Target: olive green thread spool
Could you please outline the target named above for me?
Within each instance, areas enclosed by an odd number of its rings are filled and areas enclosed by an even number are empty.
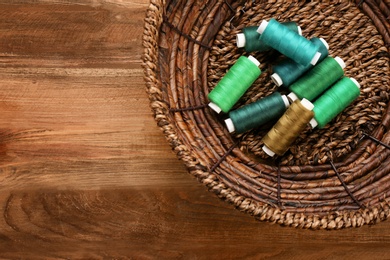
[[[313,68],[313,65],[309,64],[305,66],[298,63],[289,58],[286,58],[280,62],[272,67],[273,72],[274,72],[271,76],[271,78],[275,84],[279,87],[283,86],[283,87],[287,88],[306,72],[312,68]],[[322,62],[329,54],[328,49],[329,51],[329,46],[326,41],[322,38],[316,38],[316,37],[309,40],[314,44],[319,47],[319,52],[322,54],[318,62]]]
[[[225,120],[226,125],[230,133],[235,132],[239,134],[260,126],[266,124],[272,120],[280,118],[288,107],[289,107],[289,103],[288,99],[285,95],[281,95],[278,91],[255,102],[242,107],[229,113],[229,118]]]
[[[360,94],[360,84],[353,78],[345,77],[341,79],[322,95],[314,102],[314,109],[313,109],[315,116],[310,122],[311,127],[314,128],[318,126],[318,128],[323,128],[328,123],[332,120],[355,100]]]
[[[306,66],[308,64],[316,65],[321,55],[318,47],[304,37],[289,29],[282,25],[274,19],[272,19],[268,22],[265,20],[261,23],[257,31],[261,35],[260,38],[264,43],[270,46],[281,53],[299,63]]]
[[[291,85],[289,89],[292,92],[287,96],[293,101],[304,98],[312,101],[341,78],[344,74],[345,62],[339,57],[333,58],[329,56],[321,62],[306,73],[293,84]]]
[[[227,114],[230,110],[244,94],[248,89],[260,75],[261,71],[259,67],[260,63],[257,59],[252,56],[247,57],[241,56],[236,62],[229,70],[226,74],[219,82],[216,86],[208,95],[210,101],[209,105],[215,112],[219,113],[222,111]]]
[[[283,156],[300,134],[306,127],[310,121],[314,116],[313,109],[314,107],[312,103],[306,99],[301,100],[296,100],[287,110],[284,114],[277,122],[269,132],[264,136],[262,140],[264,144],[262,148],[265,153],[271,157],[273,157],[276,155]]]
[[[260,34],[257,32],[258,26],[250,26],[243,28],[242,33],[237,34],[236,37],[236,43],[238,48],[243,48],[247,52],[252,52],[257,51],[262,52],[271,50],[272,48],[260,40]],[[302,35],[302,31],[300,27],[294,22],[285,22],[281,25],[285,26],[291,30],[296,32],[300,35]]]

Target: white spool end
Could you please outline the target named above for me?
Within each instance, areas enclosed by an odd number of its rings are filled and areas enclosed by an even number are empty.
[[[248,59],[254,63],[257,67],[260,66],[260,62],[254,57],[250,55],[249,57],[248,55]]]
[[[322,39],[324,38],[319,38],[319,39],[324,45],[327,49],[328,51],[329,49],[329,45],[326,40]]]
[[[229,132],[229,133],[233,133],[235,130],[235,128],[233,122],[230,118],[229,118],[225,120],[225,123]]]
[[[221,109],[219,106],[212,102],[211,101],[208,105],[209,107],[217,113],[219,114],[222,110]]]
[[[308,100],[304,98],[301,100],[301,104],[308,110],[311,111],[315,108],[314,107],[313,103],[312,103]]]
[[[316,65],[319,60],[321,56],[321,53],[320,52],[316,52],[316,53],[310,63],[314,66]]]
[[[268,25],[268,22],[265,20],[264,19],[258,28],[257,31],[259,34],[262,34],[265,30]]]
[[[297,26],[298,33],[301,37],[302,35],[302,30],[300,26]]]
[[[242,48],[245,47],[246,43],[246,39],[245,34],[241,33],[240,33],[236,35],[236,40],[237,46],[238,48]]]
[[[292,102],[296,101],[298,98],[298,97],[295,93],[292,92],[286,96],[291,100],[292,100]]]
[[[283,81],[280,76],[276,73],[273,73],[271,76],[272,81],[279,87],[283,85]]]
[[[274,157],[275,155],[275,153],[271,150],[270,150],[265,144],[262,148],[265,153],[271,157]]]
[[[281,96],[282,98],[286,108],[288,108],[290,105],[289,101],[286,95],[283,95]]]
[[[345,62],[339,57],[338,56],[334,58],[338,63],[343,70],[346,66]]]
[[[317,127],[318,126],[318,122],[313,118],[314,119],[311,119],[309,123],[313,129]]]
[[[350,78],[353,83],[354,81],[354,83],[360,90],[361,86],[357,81],[356,79],[352,78]]]

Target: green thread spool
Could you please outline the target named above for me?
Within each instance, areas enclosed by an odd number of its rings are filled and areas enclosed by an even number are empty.
[[[271,76],[271,78],[275,84],[279,87],[283,85],[283,86],[287,88],[306,72],[314,66],[310,64],[305,66],[298,63],[289,58],[287,58],[272,67],[274,73]],[[318,62],[323,61],[329,54],[328,52],[329,46],[325,40],[321,38],[317,38],[315,37],[310,40],[313,44],[319,47],[319,51],[321,54],[320,58]]]
[[[226,113],[230,111],[230,110],[260,75],[261,71],[259,67],[260,62],[252,56],[247,57],[241,56],[236,62],[229,70],[226,74],[219,82],[216,86],[208,95],[210,101],[209,105],[215,112],[219,113],[222,111]]]
[[[314,109],[315,117],[310,122],[312,128],[318,127],[322,128],[334,118],[355,100],[360,94],[360,84],[353,78],[345,77],[341,79],[322,95],[314,102]]]
[[[334,58],[329,56],[320,63],[314,67],[306,73],[293,84],[289,88],[291,92],[288,96],[292,101],[305,98],[311,101],[320,95],[342,77],[344,73],[345,64],[342,59],[338,57]]]
[[[236,35],[236,39],[237,47],[240,48],[244,48],[246,52],[252,52],[257,51],[262,52],[267,51],[272,49],[271,47],[267,45],[262,41],[260,39],[260,34],[257,32],[258,26],[251,26],[243,28],[242,33],[240,33]],[[294,22],[286,22],[282,23],[282,24],[291,30],[296,32],[300,35],[302,35],[302,31],[300,27]]]
[[[266,44],[277,50],[281,53],[299,63],[303,65],[311,64],[316,65],[321,55],[318,51],[318,46],[316,46],[310,41],[282,25],[274,19],[272,19],[268,22],[263,20],[257,31],[261,34],[260,39]]]
[[[278,91],[268,96],[263,98],[255,102],[242,107],[229,113],[229,118],[225,120],[225,122],[230,133],[234,132],[238,133],[242,133],[254,128],[258,127],[274,119],[281,117],[285,111],[289,106],[289,102],[287,97],[285,95],[281,95]]]
[[[314,116],[313,109],[313,104],[309,101],[305,99],[301,101],[297,100],[290,106],[282,117],[278,121],[270,131],[264,136],[262,140],[264,144],[262,148],[265,153],[272,157],[276,155],[282,156],[289,148],[299,135],[306,127],[307,125]]]

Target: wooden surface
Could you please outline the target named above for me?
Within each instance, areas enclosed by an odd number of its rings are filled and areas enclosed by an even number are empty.
[[[239,212],[210,193],[191,176],[173,153],[154,121],[148,104],[141,65],[143,20],[149,0],[71,0],[67,1],[49,0],[13,1],[8,0],[0,2],[0,186],[0,259],[9,259],[249,259],[390,259],[390,221],[362,228],[337,231],[314,231],[283,227],[255,221],[252,217]]]

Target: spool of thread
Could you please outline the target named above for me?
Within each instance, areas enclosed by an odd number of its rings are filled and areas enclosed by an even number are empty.
[[[236,39],[237,47],[240,48],[244,47],[245,51],[248,52],[258,51],[261,52],[267,51],[273,49],[260,40],[260,34],[257,32],[258,26],[250,26],[248,27],[243,28],[242,33],[240,33],[236,35]],[[282,23],[282,24],[291,30],[296,32],[300,35],[302,35],[302,31],[300,27],[294,22],[286,22]]]
[[[318,51],[318,47],[304,37],[289,29],[282,25],[274,19],[272,19],[268,22],[264,20],[259,27],[257,31],[261,34],[260,39],[266,44],[277,50],[281,53],[299,63],[306,66],[308,64],[316,65],[321,55]]]
[[[274,93],[255,102],[242,107],[229,113],[229,118],[225,120],[225,122],[230,133],[234,132],[238,133],[242,133],[254,128],[258,127],[274,119],[280,118],[289,106],[288,98],[284,95],[282,95],[278,92],[274,92]]]
[[[310,121],[310,125],[314,128],[317,127],[322,128],[334,118],[356,99],[360,94],[360,84],[353,78],[345,77],[341,79],[322,95],[314,102],[314,109],[315,117]]]
[[[306,127],[314,115],[313,110],[313,105],[309,100],[304,99],[301,101],[297,100],[290,106],[282,117],[278,121],[270,131],[263,137],[262,141],[264,142],[263,151],[270,156],[273,157],[275,154],[281,156],[286,152],[299,135]]]
[[[228,113],[230,110],[260,75],[261,71],[259,67],[260,63],[257,59],[252,56],[247,57],[241,56],[236,62],[229,70],[226,74],[219,82],[213,90],[209,93],[208,97],[210,101],[209,105],[215,112],[219,113],[222,111]]]
[[[329,56],[320,63],[311,69],[289,87],[291,93],[287,96],[293,101],[299,98],[300,99],[304,98],[312,101],[330,87],[341,78],[344,74],[345,62],[339,57],[334,58]]]
[[[305,66],[298,63],[289,58],[285,58],[284,60],[273,66],[273,72],[274,72],[271,76],[271,78],[275,84],[279,87],[283,85],[283,86],[287,88],[306,72],[314,66],[310,64]],[[329,50],[329,46],[326,41],[322,38],[317,38],[315,37],[310,40],[313,44],[319,47],[319,51],[321,54],[320,58],[318,62],[322,61],[329,55],[328,50]]]

